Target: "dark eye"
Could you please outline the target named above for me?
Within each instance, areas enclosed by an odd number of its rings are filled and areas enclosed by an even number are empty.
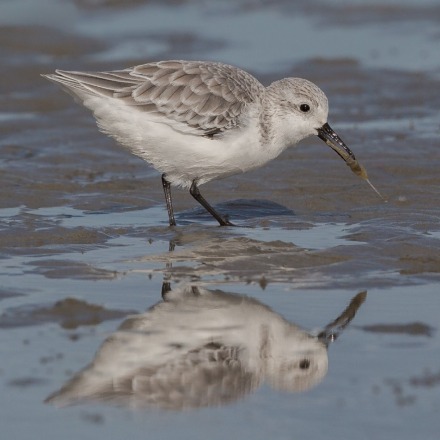
[[[310,366],[310,360],[308,359],[305,359],[301,360],[299,364],[299,368],[303,370],[306,369],[308,369]]]
[[[305,113],[309,112],[310,110],[310,106],[307,104],[301,104],[300,106],[300,110]]]

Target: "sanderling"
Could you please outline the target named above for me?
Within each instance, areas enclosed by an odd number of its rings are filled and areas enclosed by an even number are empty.
[[[324,93],[312,82],[299,78],[285,78],[265,87],[250,74],[236,67],[216,62],[171,60],[147,63],[126,69],[104,72],[85,72],[56,70],[56,74],[42,75],[57,83],[93,112],[100,130],[114,138],[133,153],[148,162],[161,173],[170,226],[176,225],[172,203],[171,184],[190,189],[190,193],[222,226],[233,225],[227,218],[220,215],[200,193],[199,186],[212,180],[255,169],[275,158],[287,148],[312,135],[316,135],[341,156],[354,172],[369,182],[365,170],[357,161],[353,153],[327,123],[328,101]]]
[[[177,410],[220,405],[233,402],[253,392],[264,383],[276,389],[288,392],[305,391],[319,384],[328,371],[328,347],[349,324],[366,298],[366,292],[358,293],[337,319],[328,324],[320,333],[315,336],[283,318],[264,304],[253,298],[216,290],[210,290],[200,286],[179,284],[177,290],[162,289],[163,300],[145,312],[128,317],[112,335],[101,346],[92,362],[46,399],[48,403],[60,406],[89,402],[112,402],[136,408],[153,407]]]

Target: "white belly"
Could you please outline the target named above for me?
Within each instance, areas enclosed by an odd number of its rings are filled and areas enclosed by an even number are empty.
[[[192,134],[187,134],[177,131],[165,123],[159,122],[155,116],[149,113],[140,111],[136,106],[117,105],[115,100],[99,98],[99,101],[92,99],[83,103],[93,111],[101,130],[114,138],[133,153],[149,163],[160,172],[167,174],[167,180],[174,184],[189,188],[195,179],[200,185],[216,178],[220,178],[254,169],[264,164],[280,154],[284,148],[276,148],[272,146],[262,144],[258,127],[258,117],[250,118],[246,128],[235,128],[218,137],[212,139]]]

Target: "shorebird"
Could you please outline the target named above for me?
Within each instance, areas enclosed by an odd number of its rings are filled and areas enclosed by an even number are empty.
[[[195,285],[186,285],[174,290],[162,289],[164,301],[158,303],[146,312],[128,317],[120,326],[102,345],[89,365],[70,379],[62,388],[49,396],[45,401],[58,406],[63,406],[88,402],[107,402],[137,408],[152,407],[177,410],[222,405],[233,402],[253,392],[265,382],[275,389],[287,392],[305,391],[320,383],[327,373],[328,365],[327,348],[341,333],[355,316],[366,297],[366,291],[357,294],[339,317],[323,328],[316,336],[285,319],[265,305],[253,298],[218,290],[212,291]]]
[[[161,173],[170,226],[176,226],[171,194],[171,185],[189,189],[190,194],[223,226],[233,225],[227,218],[219,214],[200,193],[199,186],[214,179],[222,178],[255,169],[275,158],[287,148],[312,135],[316,135],[341,156],[354,172],[369,182],[365,171],[359,164],[350,150],[328,123],[328,99],[320,88],[308,80],[299,78],[287,78],[275,81],[266,88],[252,75],[236,67],[217,62],[172,60],[152,62],[121,70],[102,72],[88,72],[56,70],[56,74],[42,75],[60,86],[93,112],[100,130],[149,163]]]

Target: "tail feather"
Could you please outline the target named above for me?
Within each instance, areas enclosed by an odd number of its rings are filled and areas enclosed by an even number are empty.
[[[116,75],[106,74],[68,71],[56,70],[55,74],[42,74],[43,77],[59,85],[67,92],[75,97],[80,98],[82,102],[88,97],[92,96],[113,97],[115,92],[132,85],[133,83]]]

